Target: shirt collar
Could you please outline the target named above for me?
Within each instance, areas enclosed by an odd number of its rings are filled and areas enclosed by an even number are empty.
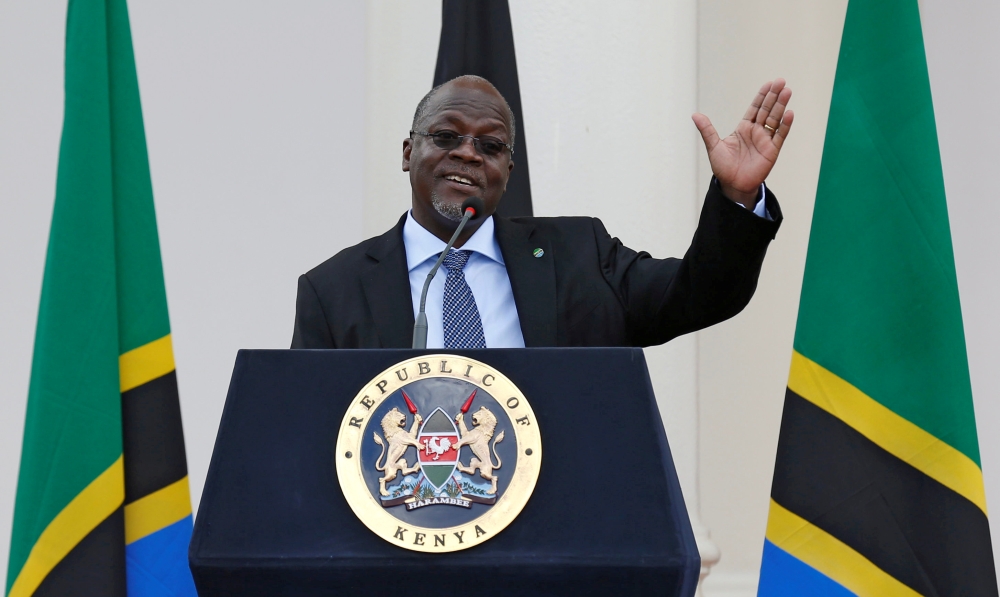
[[[408,271],[411,271],[424,262],[431,258],[436,258],[443,250],[446,244],[423,227],[414,219],[410,210],[407,215],[403,230],[403,238],[407,262]],[[469,250],[482,255],[504,266],[504,261],[494,233],[495,226],[492,216],[484,222],[461,248],[461,250]]]

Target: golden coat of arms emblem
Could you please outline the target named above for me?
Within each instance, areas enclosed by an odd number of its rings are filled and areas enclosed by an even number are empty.
[[[425,552],[443,553],[470,548],[490,539],[512,522],[528,501],[537,481],[542,453],[538,423],[526,398],[512,382],[489,365],[461,356],[441,354],[417,357],[398,363],[378,375],[354,397],[342,422],[336,446],[336,466],[341,487],[352,510],[368,528],[387,541],[402,548]]]

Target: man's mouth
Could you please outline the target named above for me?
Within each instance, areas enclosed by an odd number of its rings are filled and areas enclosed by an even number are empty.
[[[447,180],[455,182],[462,185],[471,186],[479,186],[471,180],[467,178],[455,174],[451,174],[444,177]]]

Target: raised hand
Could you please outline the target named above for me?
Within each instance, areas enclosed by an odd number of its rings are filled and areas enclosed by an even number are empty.
[[[712,170],[719,182],[723,193],[730,199],[750,209],[754,208],[760,187],[773,167],[792,124],[795,113],[785,109],[792,95],[791,89],[785,86],[785,80],[780,78],[763,85],[733,133],[722,140],[708,117],[697,112],[692,117],[704,140]]]

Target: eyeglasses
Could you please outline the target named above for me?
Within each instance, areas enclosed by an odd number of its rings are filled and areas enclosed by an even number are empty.
[[[465,138],[471,139],[478,153],[491,157],[496,156],[502,152],[505,147],[513,157],[514,150],[512,146],[497,139],[490,137],[479,138],[468,135],[459,135],[455,132],[446,130],[434,133],[415,131],[410,131],[411,138],[415,134],[431,138],[436,146],[445,150],[453,150],[459,147]]]

